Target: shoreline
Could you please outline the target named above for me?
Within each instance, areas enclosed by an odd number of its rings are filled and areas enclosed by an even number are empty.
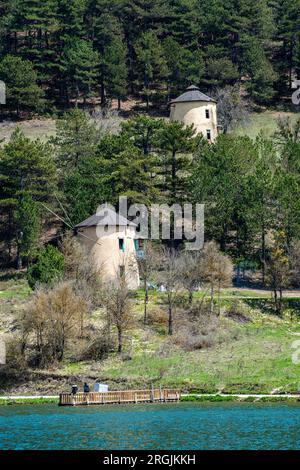
[[[201,394],[193,393],[191,394],[182,394],[180,402],[184,403],[191,402],[228,402],[228,401],[241,403],[262,402],[300,402],[300,394],[224,394],[220,393],[210,394]],[[59,399],[59,395],[21,396],[7,396],[0,396],[0,405],[4,406],[22,404],[32,405],[37,404],[58,404]]]

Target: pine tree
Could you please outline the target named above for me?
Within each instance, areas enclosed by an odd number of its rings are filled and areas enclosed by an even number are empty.
[[[15,241],[20,246],[20,217],[20,211],[25,210],[25,201],[32,201],[37,202],[49,200],[56,187],[56,167],[50,146],[39,141],[40,140],[33,141],[25,137],[21,130],[17,128],[13,133],[9,142],[3,147],[0,162],[0,199],[1,211],[4,216],[1,222],[5,227],[3,231],[3,237],[6,241],[10,253],[11,255],[11,246]],[[21,225],[24,226],[25,220]],[[35,225],[35,219],[32,223]]]
[[[44,105],[42,89],[37,85],[37,75],[31,62],[12,55],[7,55],[0,64],[0,73],[1,79],[6,83],[6,90],[7,106],[9,109],[16,110],[18,116],[21,111],[40,111]]]
[[[68,100],[72,96],[76,96],[76,105],[81,95],[85,103],[87,98],[91,96],[96,82],[97,72],[97,67],[99,63],[99,57],[97,52],[93,50],[91,42],[80,39],[75,39],[66,44],[61,61],[61,67],[68,90]]]
[[[127,94],[128,84],[127,55],[127,49],[123,37],[120,35],[114,37],[110,43],[105,49],[103,57],[104,80],[104,85],[108,93],[112,96],[118,98],[118,109],[121,109],[121,100],[126,98]]]
[[[250,96],[256,101],[261,104],[270,104],[275,93],[274,88],[274,83],[276,79],[276,75],[270,62],[267,58],[258,40],[253,38],[245,41],[243,45],[244,49],[244,70],[248,75],[250,79],[246,86]]]
[[[142,34],[140,38],[135,45],[135,49],[137,60],[137,65],[139,73],[139,82],[142,87],[142,93],[145,97],[147,108],[149,108],[151,93],[151,87],[160,82],[161,83],[167,80],[168,70],[163,48],[157,36],[154,32],[150,31]]]

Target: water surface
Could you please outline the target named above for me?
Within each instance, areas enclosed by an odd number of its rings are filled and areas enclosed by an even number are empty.
[[[0,407],[0,449],[152,449],[169,449],[173,450],[190,449],[300,449],[300,407],[296,404],[262,404],[210,403],[205,404],[181,403],[180,404],[128,405],[77,407],[59,407],[55,405],[16,405]]]

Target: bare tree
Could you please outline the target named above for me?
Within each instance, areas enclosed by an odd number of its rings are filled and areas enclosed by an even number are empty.
[[[189,303],[192,304],[193,298],[193,294],[196,289],[200,284],[202,280],[203,276],[201,270],[201,259],[198,253],[185,252],[180,256],[179,261],[179,271],[181,278],[181,282],[184,287],[188,292],[189,299]]]
[[[166,290],[168,307],[168,334],[171,335],[173,334],[173,321],[174,311],[176,306],[176,302],[179,293],[182,287],[182,279],[180,273],[180,266],[179,255],[175,250],[165,249],[164,248],[162,257],[163,263],[163,269],[157,273],[157,278],[159,282],[163,285]]]
[[[105,298],[104,302],[107,310],[108,320],[109,324],[111,322],[116,326],[118,339],[118,353],[121,353],[123,349],[123,335],[125,330],[129,327],[131,320],[131,307],[130,292],[126,280],[126,276],[124,274],[120,275],[113,281],[106,286]]]
[[[39,365],[56,360],[60,361],[63,359],[67,343],[78,337],[82,327],[82,322],[87,309],[87,305],[86,301],[75,293],[71,282],[62,282],[51,289],[47,291],[42,290],[37,292],[28,306],[23,320],[27,332],[32,332],[34,336],[34,343],[38,354],[37,361]]]
[[[226,287],[231,284],[233,272],[233,268],[232,263],[229,257],[221,253],[217,245],[214,241],[212,241],[205,243],[202,254],[201,261],[201,271],[203,275],[204,280],[209,284],[210,288],[210,314],[213,314],[214,308],[214,301],[215,289],[218,288],[218,296],[220,300],[220,291],[221,287]],[[220,301],[219,303],[219,314],[220,312]]]
[[[76,290],[87,302],[91,308],[101,305],[103,285],[102,278],[102,271],[101,267],[96,268],[91,257],[88,255],[87,251],[84,247],[71,233],[67,233],[63,239],[61,245],[61,250],[64,256],[65,264],[65,279],[74,281],[74,285]]]
[[[143,248],[143,256],[138,260],[139,266],[139,272],[141,277],[143,281],[144,291],[144,324],[146,324],[148,320],[147,308],[149,299],[149,283],[153,277],[154,269],[157,268],[161,259],[161,254],[158,249],[155,249],[151,243],[145,240]]]
[[[222,89],[218,89],[211,95],[217,100],[217,105],[218,119],[223,128],[223,132],[226,133],[239,125],[245,125],[249,120],[249,110],[248,112],[249,103],[247,103],[243,97],[239,86],[237,85],[231,86],[227,85]]]
[[[287,255],[285,247],[285,234],[282,232],[278,232],[275,237],[275,241],[274,245],[270,251],[266,264],[266,281],[268,286],[272,289],[274,296],[275,309],[278,314],[281,314],[282,308],[283,289],[288,287],[290,285],[291,277],[290,261]]]

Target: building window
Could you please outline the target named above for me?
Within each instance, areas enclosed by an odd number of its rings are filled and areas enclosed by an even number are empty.
[[[136,239],[134,240],[135,250],[137,251],[142,249],[143,247],[143,240],[141,239]]]
[[[205,115],[208,120],[210,117],[209,109],[206,109],[205,111]]]
[[[207,139],[210,140],[211,140],[211,131],[209,128],[206,132],[207,136]]]
[[[124,253],[125,249],[125,246],[124,239],[120,238],[119,241],[119,250],[123,251]]]

